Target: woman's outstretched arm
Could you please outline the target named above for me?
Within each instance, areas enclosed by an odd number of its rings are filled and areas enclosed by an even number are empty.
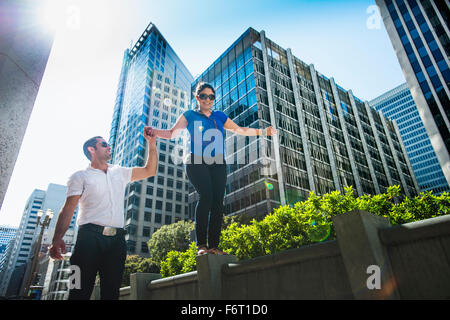
[[[181,131],[185,129],[187,126],[187,121],[183,114],[178,119],[174,126],[170,129],[166,130],[152,128],[153,133],[157,136],[155,137],[157,137],[165,139],[172,139],[176,138],[180,135]]]
[[[228,118],[224,125],[224,128],[229,131],[233,132],[239,135],[248,136],[254,136],[263,135],[263,130],[265,130],[266,135],[268,136],[272,136],[276,134],[277,134],[277,130],[271,126],[265,129],[258,129],[245,127],[240,127],[229,118]]]

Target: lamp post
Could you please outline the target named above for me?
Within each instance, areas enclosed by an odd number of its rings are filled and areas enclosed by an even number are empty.
[[[41,228],[39,236],[32,261],[30,272],[29,272],[25,288],[24,296],[28,298],[30,289],[37,274],[36,267],[38,260],[43,235],[45,228],[49,226],[50,222],[53,217],[53,212],[51,209],[47,209],[44,217],[42,223],[41,220],[44,214],[43,210],[38,210],[38,218],[37,225],[42,227]]]

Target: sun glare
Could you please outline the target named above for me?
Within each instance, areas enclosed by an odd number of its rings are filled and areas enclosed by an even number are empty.
[[[40,8],[39,13],[39,19],[42,24],[47,28],[54,30],[60,29],[64,24],[64,1],[58,0],[44,0]]]

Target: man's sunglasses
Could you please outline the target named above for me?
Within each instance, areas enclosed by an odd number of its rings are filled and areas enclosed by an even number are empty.
[[[211,101],[215,100],[215,95],[213,94],[208,95],[206,94],[199,94],[198,96],[200,100],[206,100],[208,97]]]
[[[109,147],[109,144],[104,141],[103,141],[99,144],[104,148],[105,148]]]

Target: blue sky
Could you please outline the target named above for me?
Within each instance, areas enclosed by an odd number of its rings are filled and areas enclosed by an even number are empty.
[[[293,1],[243,0],[188,0],[51,0],[43,15],[57,28],[54,44],[4,202],[0,214],[0,224],[18,226],[27,199],[35,188],[46,190],[49,183],[65,184],[70,174],[87,166],[88,162],[81,150],[83,142],[92,136],[101,135],[108,138],[117,86],[124,50],[139,37],[149,22],[154,22],[166,39],[194,76],[200,74],[226,50],[249,26],[259,31],[265,30],[266,36],[284,48],[291,48],[293,54],[306,63],[313,63],[317,71],[328,77],[334,77],[336,83],[346,89],[351,89],[358,98],[369,101],[405,81],[382,20],[377,28],[368,28],[366,24],[373,14],[368,9],[376,3],[372,0],[339,1],[297,0]]]

